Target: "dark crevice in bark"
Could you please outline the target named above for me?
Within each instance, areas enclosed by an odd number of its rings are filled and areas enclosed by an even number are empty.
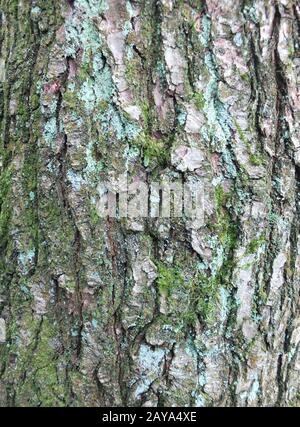
[[[258,137],[259,141],[261,141],[261,145],[263,149],[263,143],[265,135],[261,129],[260,123],[261,103],[261,92],[264,93],[263,86],[260,81],[259,69],[260,69],[259,59],[256,53],[255,45],[252,35],[250,41],[250,48],[252,63],[252,67],[255,78],[251,79],[251,92],[253,100],[255,103],[255,116],[254,114],[255,122],[255,127]]]
[[[277,378],[278,390],[276,406],[280,406],[281,401],[283,396],[283,387],[282,368],[282,354],[279,354],[277,364]]]
[[[282,150],[280,139],[281,139],[282,124],[281,123],[281,116],[284,106],[284,97],[285,93],[283,92],[284,88],[280,63],[277,50],[279,33],[280,15],[278,8],[276,7],[272,28],[273,50],[273,56],[274,60],[273,64],[274,70],[274,77],[276,84],[276,122],[275,149],[275,157],[272,161],[271,168],[271,183],[280,173],[280,164],[277,160],[279,154]],[[270,289],[272,266],[275,257],[278,250],[276,240],[277,233],[276,232],[276,224],[271,224],[270,230],[269,232],[270,238],[266,260],[265,275],[266,290],[269,295]],[[274,190],[270,193],[272,204],[272,210],[276,212],[280,212],[281,208],[277,198],[276,192]]]

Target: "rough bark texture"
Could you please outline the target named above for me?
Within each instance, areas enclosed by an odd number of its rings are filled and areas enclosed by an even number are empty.
[[[297,405],[299,398],[300,341],[299,302],[300,265],[299,202],[300,168],[300,49],[300,7],[295,0],[0,0],[0,79],[1,173],[0,182],[0,401],[2,406],[190,405],[195,406],[250,406]],[[183,219],[103,219],[98,216],[99,184],[122,173],[148,181],[166,177],[201,183],[205,189],[205,225]]]

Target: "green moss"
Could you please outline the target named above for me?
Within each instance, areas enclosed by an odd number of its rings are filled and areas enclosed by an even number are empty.
[[[263,163],[262,159],[255,154],[251,153],[250,152],[249,158],[251,163],[255,166],[261,166]]]
[[[236,119],[234,119],[234,123],[239,136],[243,143],[244,143],[247,147],[249,143],[244,134],[244,133],[241,128]]]
[[[109,103],[108,102],[104,100],[100,100],[98,104],[97,105],[98,109],[102,112],[105,112],[109,106]]]
[[[299,409],[300,405],[300,392],[299,390],[296,394],[295,398],[291,400],[289,400],[287,404],[289,408],[290,407],[298,407]]]
[[[27,106],[21,101],[20,101],[18,105],[17,114],[23,118],[25,118],[25,119],[29,117],[29,114]]]
[[[215,311],[218,306],[217,301],[218,297],[217,293],[219,288],[218,279],[201,273],[197,272],[190,278],[190,267],[177,265],[170,267],[162,263],[158,263],[158,275],[157,282],[159,293],[167,299],[167,303],[173,320],[177,326],[178,331],[194,325],[198,317],[206,324],[213,323]]]
[[[148,166],[152,167],[157,165],[161,165],[165,163],[169,156],[169,150],[166,149],[169,145],[169,141],[165,137],[157,138],[152,135],[153,122],[154,120],[152,111],[148,103],[144,103],[142,106],[142,112],[144,124],[143,131],[137,137],[132,145],[135,146],[141,150],[145,166],[148,167]]]
[[[224,246],[229,250],[234,248],[237,237],[237,227],[235,223],[231,220],[228,214],[223,214],[219,219],[217,225],[217,229],[221,243]]]
[[[22,184],[24,192],[24,200],[26,200],[25,211],[24,219],[25,219],[32,242],[32,247],[38,248],[39,240],[39,226],[37,208],[37,202],[36,197],[32,197],[37,193],[37,177],[38,159],[35,145],[31,143],[28,147],[24,155],[24,164],[22,174]]]
[[[21,351],[18,349],[18,368],[21,374],[25,368],[28,373],[24,381],[20,382],[17,398],[19,402],[30,402],[31,405],[40,406],[60,406],[65,405],[66,399],[66,387],[63,380],[58,373],[58,356],[53,346],[56,339],[59,333],[55,324],[51,319],[44,317],[42,321],[36,321],[28,314],[25,319],[28,324],[28,328],[33,338],[29,347]]]
[[[82,81],[84,81],[90,77],[91,71],[91,64],[89,61],[81,64],[78,74],[78,78]]]
[[[234,247],[235,242],[237,238],[237,226],[235,222],[231,217],[229,213],[229,209],[226,204],[230,205],[233,203],[232,198],[233,197],[231,193],[226,193],[221,185],[217,185],[215,189],[215,197],[217,217],[217,222],[215,226],[222,244],[230,249]]]
[[[40,98],[38,94],[32,94],[30,98],[31,109],[33,110],[37,109],[40,105]]]
[[[163,296],[167,297],[171,295],[173,289],[183,284],[183,278],[181,275],[180,270],[176,267],[168,267],[163,264],[164,263],[159,263],[158,266],[158,275],[157,282],[159,293]]]
[[[141,75],[142,69],[141,71],[140,59],[135,57],[133,57],[126,61],[126,68],[125,72],[126,78],[127,80],[136,92],[139,87],[139,82]]]
[[[93,225],[96,225],[99,221],[99,216],[97,211],[96,206],[95,206],[91,204],[90,209],[90,217]]]
[[[259,236],[261,237],[252,240],[249,244],[246,251],[246,254],[252,254],[256,253],[259,248],[266,242],[266,240],[264,236]]]
[[[242,73],[244,74],[240,74],[241,79],[246,82],[249,83],[250,83],[251,79],[251,78],[248,73]]]
[[[221,185],[217,185],[215,188],[215,199],[217,214],[220,215],[221,215],[222,209],[223,208],[225,204],[227,199],[227,195],[226,195],[222,186]]]
[[[253,301],[252,300],[251,316],[254,321],[257,321],[261,319],[261,308],[266,304],[268,297],[268,295],[265,282],[263,281],[258,283],[257,284],[255,290]]]
[[[216,230],[219,236],[221,243],[228,251],[234,248],[237,237],[237,226],[234,220],[230,216],[229,211],[226,205],[227,203],[231,203],[231,199],[232,195],[229,193],[225,193],[223,188],[221,185],[217,185],[215,189],[215,197],[217,218],[217,222],[215,225]]]
[[[203,110],[203,109],[205,105],[205,99],[203,93],[197,92],[196,92],[193,97],[194,99],[195,105],[198,110]]]
[[[141,109],[144,123],[144,127],[148,132],[151,131],[152,127],[152,122],[153,118],[152,113],[150,106],[148,102],[144,102]]]
[[[217,294],[219,287],[217,278],[207,276],[203,274],[199,274],[197,278],[198,280],[199,291],[199,295],[197,303],[197,309],[202,320],[204,322],[207,324],[213,323],[215,315],[215,311],[217,308]]]
[[[141,134],[141,139],[140,139],[143,150],[144,162],[144,164],[146,167],[155,163],[158,164],[163,164],[167,158],[168,154],[165,151],[164,147],[165,145],[163,140],[158,140],[148,135],[147,135],[142,136]]]
[[[218,284],[226,287],[231,285],[231,275],[235,265],[234,250],[236,246],[238,238],[238,225],[235,218],[234,219],[232,207],[235,203],[235,193],[225,193],[221,185],[217,185],[215,189],[216,217],[216,222],[212,225],[213,231],[217,234],[220,245],[217,245],[215,249],[215,271],[213,271],[213,276]]]
[[[67,107],[71,109],[75,109],[78,104],[78,101],[77,96],[75,91],[68,90],[64,93],[63,98],[63,100]]]
[[[0,179],[0,248],[1,250],[5,247],[8,242],[8,233],[12,210],[11,209],[10,199],[11,189],[11,183],[12,173],[11,168],[7,167],[1,174]]]
[[[244,133],[243,131],[236,120],[234,120],[234,123],[240,139],[246,147],[248,151],[249,155],[249,159],[251,163],[255,166],[260,166],[264,164],[264,163],[263,159],[256,154],[251,151],[251,145],[247,138],[246,138]]]

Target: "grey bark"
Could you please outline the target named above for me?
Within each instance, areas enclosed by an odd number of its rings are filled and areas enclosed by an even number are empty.
[[[5,406],[276,406],[299,405],[299,313],[300,245],[299,222],[300,145],[299,43],[300,13],[298,1],[289,0],[208,0],[204,1],[188,0],[58,0],[0,0],[0,168],[0,405]],[[201,225],[186,218],[103,219],[99,215],[99,185],[126,172],[131,180],[177,179],[205,187],[205,221]]]

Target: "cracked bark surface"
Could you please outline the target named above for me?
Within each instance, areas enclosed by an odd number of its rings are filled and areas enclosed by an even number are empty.
[[[0,237],[0,406],[286,406],[299,404],[300,334],[299,309],[300,259],[299,208],[300,164],[300,80],[300,9],[297,1],[289,0],[198,0],[58,0],[0,0]],[[98,213],[100,183],[124,173],[139,180],[176,179],[205,186],[205,220],[203,226],[183,218],[102,219]]]

